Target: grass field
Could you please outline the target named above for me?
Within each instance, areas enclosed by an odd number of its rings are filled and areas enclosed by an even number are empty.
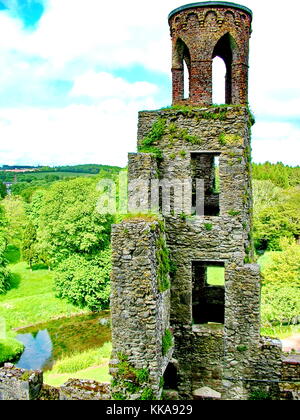
[[[66,302],[55,297],[54,290],[54,286],[53,273],[45,269],[40,269],[31,271],[25,262],[20,262],[9,266],[13,276],[12,289],[5,295],[0,296],[0,318],[5,319],[7,333],[10,338],[17,334],[13,329],[27,326],[50,320],[62,316],[69,316],[75,314],[86,312]]]
[[[108,367],[111,351],[111,343],[106,343],[99,349],[93,349],[66,357],[56,362],[51,371],[44,372],[44,380],[48,385],[59,386],[66,382],[71,377],[75,377],[79,379],[86,379],[95,380],[101,382],[110,382],[110,377],[108,371]]]
[[[108,365],[109,361],[107,359],[102,365],[88,368],[83,370],[78,371],[73,374],[62,374],[52,373],[52,371],[46,372],[44,374],[44,383],[51,386],[58,387],[62,385],[66,382],[71,378],[80,379],[92,380],[97,381],[102,383],[104,382],[108,383],[112,380],[108,372]]]
[[[282,326],[266,327],[261,329],[261,335],[274,338],[285,339],[294,335],[299,334],[300,334],[300,325],[290,325],[288,326]]]

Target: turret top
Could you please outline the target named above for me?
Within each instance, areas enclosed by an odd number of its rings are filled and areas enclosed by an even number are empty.
[[[238,9],[243,11],[247,13],[252,17],[253,15],[252,11],[248,8],[242,5],[236,4],[237,3],[218,1],[209,1],[207,2],[199,2],[187,4],[175,9],[170,13],[168,17],[169,19],[177,13],[181,12],[182,11],[194,8],[217,7],[225,7]]]

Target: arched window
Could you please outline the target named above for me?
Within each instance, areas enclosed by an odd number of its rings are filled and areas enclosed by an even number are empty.
[[[175,48],[174,61],[173,66],[180,74],[177,79],[177,81],[179,84],[178,88],[179,92],[180,99],[188,99],[190,95],[190,83],[189,78],[190,80],[191,59],[189,50],[186,44],[179,38],[177,41]]]
[[[215,57],[213,60],[213,78],[212,82],[213,90],[213,98],[212,100],[213,104],[225,104],[226,102],[224,86],[225,86],[226,74],[226,67],[224,61],[219,57]]]
[[[232,72],[233,52],[236,47],[236,44],[232,36],[228,33],[221,37],[217,43],[214,49],[213,54],[213,59],[217,57],[223,60],[226,69],[225,82],[225,104],[232,104]],[[220,71],[219,62],[218,65],[218,71]]]
[[[190,79],[189,73],[189,69],[188,68],[185,59],[183,63],[184,71],[184,99],[188,99],[190,95],[190,83],[189,79]]]

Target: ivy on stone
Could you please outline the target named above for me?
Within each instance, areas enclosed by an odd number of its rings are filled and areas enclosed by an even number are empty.
[[[167,329],[162,339],[162,352],[163,356],[166,356],[168,352],[173,346],[174,340],[173,342],[173,337],[172,333],[170,329]]]
[[[156,253],[158,268],[158,288],[160,292],[164,292],[170,288],[170,283],[169,274],[171,269],[170,264],[169,253],[164,236],[161,232],[156,241],[156,245],[157,249]]]

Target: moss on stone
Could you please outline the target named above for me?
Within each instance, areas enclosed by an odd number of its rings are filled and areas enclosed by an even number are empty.
[[[147,153],[151,154],[158,160],[162,160],[163,158],[163,154],[162,150],[157,147],[147,146],[141,146],[143,147],[139,147],[138,150],[139,153]]]
[[[128,356],[118,353],[119,362],[116,367],[118,372],[114,376],[111,386],[116,390],[112,395],[115,400],[126,400],[130,395],[135,394],[141,394],[140,400],[143,395],[148,395],[145,390],[152,390],[149,386],[149,370],[145,368],[139,369],[134,368],[128,361]]]
[[[141,142],[139,148],[138,146],[138,151],[141,153],[149,153],[153,155],[156,159],[161,160],[163,159],[163,154],[161,150],[153,144],[157,144],[162,138],[165,133],[166,129],[166,120],[163,118],[159,118],[158,120],[154,122],[149,133]]]
[[[159,216],[155,214],[148,212],[150,213],[129,213],[123,216],[122,218],[122,222],[133,222],[137,221],[152,222],[156,222],[160,221],[159,218]]]
[[[154,393],[152,389],[149,387],[150,388],[145,388],[142,393],[139,399],[140,400],[150,400],[150,401],[155,399],[154,397]]]
[[[25,371],[20,378],[20,380],[25,382],[29,381],[30,377],[31,377],[32,373],[31,371]]]
[[[145,147],[152,146],[154,143],[159,142],[165,133],[166,127],[166,119],[162,118],[159,118],[152,126],[152,127],[148,135],[143,139],[141,143],[142,147]]]
[[[230,210],[229,209],[228,213],[230,216],[235,217],[240,215],[241,213],[240,211]]]
[[[243,139],[240,135],[222,133],[219,136],[219,141],[220,145],[224,146],[228,145],[229,146],[239,146],[243,144]]]
[[[163,375],[160,379],[159,386],[160,389],[164,387],[165,381]]]
[[[242,352],[246,352],[248,349],[248,347],[244,345],[239,345],[241,346],[237,346],[237,351]]]
[[[163,292],[170,288],[170,281],[169,276],[170,270],[170,266],[169,251],[167,247],[165,239],[163,234],[161,233],[157,239],[156,244],[157,249],[156,253],[158,268],[158,291]]]
[[[173,337],[172,333],[170,329],[167,329],[165,332],[164,336],[162,338],[162,352],[163,356],[166,356],[169,351],[173,346]]]

